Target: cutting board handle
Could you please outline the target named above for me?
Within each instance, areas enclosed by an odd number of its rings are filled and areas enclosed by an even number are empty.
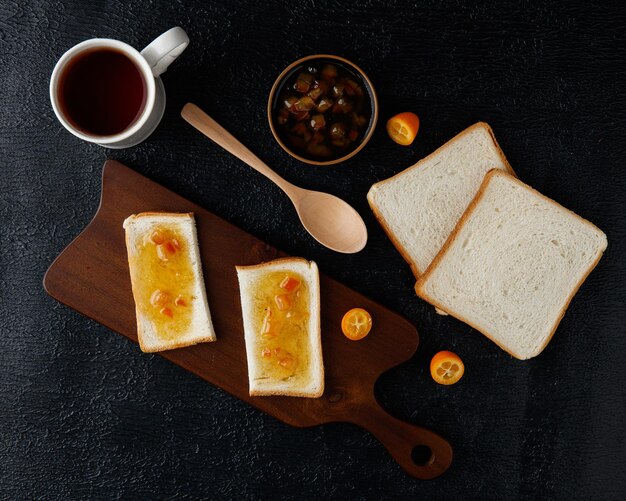
[[[452,448],[448,442],[437,434],[425,428],[411,424],[396,418],[391,415],[381,407],[372,395],[371,399],[358,408],[358,412],[351,416],[351,421],[371,432],[386,448],[400,466],[410,475],[420,479],[432,479],[444,473],[451,464],[453,455]]]

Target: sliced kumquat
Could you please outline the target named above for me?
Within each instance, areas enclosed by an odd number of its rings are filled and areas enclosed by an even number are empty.
[[[167,307],[160,309],[160,314],[167,316],[171,318],[173,317],[173,313],[171,309]]]
[[[157,255],[161,260],[166,261],[168,260],[176,254],[177,250],[176,246],[170,241],[165,242],[165,243],[157,245],[156,249],[157,251]]]
[[[164,235],[161,231],[157,229],[157,230],[153,231],[150,237],[151,240],[154,244],[159,245],[164,243],[165,239]]]
[[[420,123],[418,116],[411,112],[403,112],[389,119],[386,126],[387,132],[391,139],[398,144],[406,146],[412,144],[418,132]]]
[[[372,327],[372,317],[367,311],[361,308],[353,308],[346,313],[342,319],[341,325],[343,334],[349,339],[355,341],[364,338],[370,331]]]
[[[278,365],[279,365],[286,369],[291,369],[295,367],[296,363],[296,359],[290,354],[288,353],[283,356],[281,356],[278,360]]]
[[[279,295],[275,295],[275,301],[279,311],[285,311],[290,309],[292,305],[292,300],[290,295],[288,294],[283,294]]]
[[[300,281],[293,277],[289,276],[288,276],[284,278],[280,284],[280,287],[290,293],[293,292],[298,289],[300,285]]]
[[[431,359],[430,368],[431,375],[435,382],[444,385],[450,385],[459,381],[464,373],[464,365],[459,356],[452,352],[448,351],[440,351]]]
[[[170,301],[171,297],[167,292],[156,289],[152,294],[150,298],[150,302],[152,306],[159,307],[163,307],[167,305]]]

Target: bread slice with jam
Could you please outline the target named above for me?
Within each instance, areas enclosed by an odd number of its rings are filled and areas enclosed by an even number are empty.
[[[136,313],[138,338],[141,350],[145,352],[155,352],[183,347],[203,342],[215,341],[216,337],[212,323],[205,289],[196,232],[194,216],[190,213],[145,212],[129,216],[124,222],[129,268]]]
[[[299,258],[285,258],[251,266],[237,266],[248,368],[250,396],[275,395],[316,398],[322,396],[324,389],[324,372],[320,326],[320,300],[318,268],[314,262]]]

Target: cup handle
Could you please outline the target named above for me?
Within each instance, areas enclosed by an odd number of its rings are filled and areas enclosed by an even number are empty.
[[[141,55],[146,59],[152,70],[153,75],[157,77],[166,71],[170,64],[185,50],[189,43],[189,38],[185,31],[179,27],[175,27],[162,34],[158,37],[141,51]]]

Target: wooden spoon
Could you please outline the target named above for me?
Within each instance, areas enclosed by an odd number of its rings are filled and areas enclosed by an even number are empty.
[[[277,174],[214,120],[194,104],[188,103],[182,109],[181,116],[199,131],[279,186],[291,200],[303,225],[310,235],[323,245],[335,251],[343,253],[354,253],[363,249],[367,241],[367,230],[364,222],[360,216],[351,206],[341,199],[327,193],[302,189],[290,183]]]

